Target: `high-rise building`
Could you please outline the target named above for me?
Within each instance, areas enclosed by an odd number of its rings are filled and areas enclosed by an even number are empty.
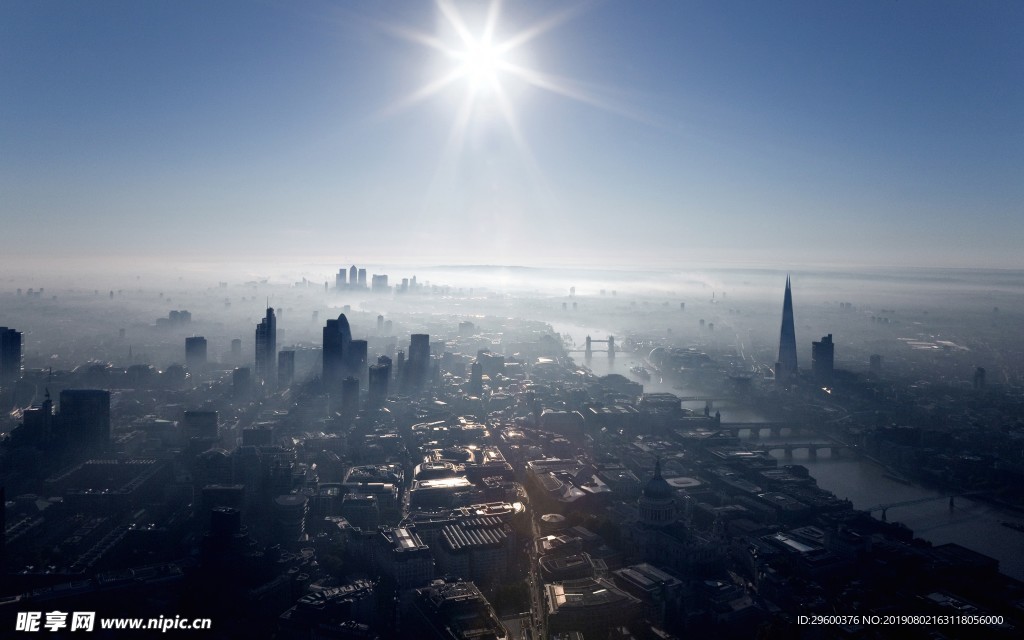
[[[322,354],[323,358],[322,369],[322,379],[324,386],[329,392],[338,390],[345,375],[345,354],[350,351],[351,337],[351,330],[346,316],[342,314],[335,320],[328,320],[323,331]]]
[[[360,381],[365,382],[367,373],[368,349],[368,342],[365,340],[352,340],[349,344],[349,348],[343,359],[347,375],[353,376],[359,379]]]
[[[360,268],[362,269],[358,269],[357,276],[358,274],[358,284],[359,288],[363,289],[367,288],[367,272],[365,268]]]
[[[821,382],[830,382],[833,376],[834,364],[834,345],[831,333],[822,338],[820,342],[812,342],[812,371],[815,379]]]
[[[423,387],[428,377],[430,360],[430,353],[429,334],[412,334],[410,344],[407,361],[405,366],[403,386],[412,390],[417,390]]]
[[[110,442],[111,427],[110,408],[110,392],[105,390],[83,389],[67,389],[60,392],[60,410],[58,415],[61,430],[70,446],[75,448],[94,449],[107,447]]]
[[[231,357],[234,363],[240,362],[241,357],[241,349],[242,343],[241,339],[236,338],[231,341]]]
[[[368,404],[372,407],[378,407],[383,406],[388,394],[391,371],[391,360],[386,356],[379,356],[377,364],[369,367],[368,374],[369,378],[368,393]]]
[[[349,270],[349,288],[355,288],[357,284],[358,276],[358,270],[356,266],[352,265]]]
[[[22,333],[7,327],[0,327],[0,386],[6,386],[15,382],[22,376]]]
[[[780,335],[779,357],[776,366],[776,379],[785,382],[797,375],[797,358],[794,317],[790,277],[787,276],[784,298],[784,302]]]
[[[281,389],[286,388],[291,386],[294,380],[295,368],[295,350],[284,350],[279,352],[278,357],[278,384]]]
[[[375,292],[385,292],[389,290],[388,277],[385,273],[384,275],[373,274],[371,280],[371,290]]]
[[[265,318],[257,326],[255,336],[255,375],[258,383],[271,386],[275,381],[275,375],[277,359],[277,334],[276,317],[273,308],[267,307]]]
[[[190,369],[196,370],[206,365],[207,361],[207,342],[205,337],[196,336],[194,337],[187,337],[185,341],[185,354],[186,366]]]
[[[342,395],[341,410],[342,414],[348,417],[354,416],[358,413],[359,405],[359,393],[360,389],[359,380],[350,376],[343,379],[342,384]]]
[[[343,268],[341,268],[336,275],[335,282],[335,288],[339,290],[346,288],[346,270]]]

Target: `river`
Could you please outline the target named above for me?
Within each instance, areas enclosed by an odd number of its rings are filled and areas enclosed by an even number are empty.
[[[1024,518],[1021,514],[965,498],[956,498],[954,508],[950,510],[947,500],[938,499],[920,504],[891,508],[886,514],[890,522],[901,522],[914,531],[914,535],[936,544],[956,543],[997,559],[1002,572],[1019,580],[1024,580],[1024,533],[1001,525],[1001,521],[1024,523]],[[879,505],[941,496],[940,492],[894,480],[885,476],[885,468],[869,460],[850,456],[834,459],[824,453],[816,459],[810,458],[807,450],[798,450],[788,459],[781,451],[773,453],[781,464],[799,464],[808,468],[820,487],[852,502],[855,508],[867,508]],[[630,367],[644,362],[641,356],[627,352],[618,352],[614,360],[609,360],[605,352],[596,351],[588,364],[581,354],[574,354],[577,363],[587,365],[597,376],[618,373],[643,384],[645,392],[668,392],[680,395],[699,395],[695,390],[680,388],[656,377],[645,382],[630,372]],[[760,421],[765,419],[750,409],[717,403],[714,408],[721,411],[723,421],[730,422]],[[608,331],[570,325],[555,325],[555,330],[572,336],[581,349],[587,334],[596,339],[606,339]],[[783,436],[775,438],[761,438],[760,443],[785,442],[789,437]],[[687,408],[702,410],[702,403],[690,403]],[[791,441],[807,442],[807,436],[794,436]]]

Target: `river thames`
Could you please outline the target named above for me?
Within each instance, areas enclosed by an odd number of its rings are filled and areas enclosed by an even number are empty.
[[[887,514],[887,521],[902,523],[914,531],[914,535],[935,544],[956,543],[997,559],[1002,573],[1024,581],[1024,533],[1002,525],[1003,520],[1024,524],[1024,515],[966,498],[956,498],[954,508],[950,508],[940,492],[888,478],[884,468],[868,459],[850,456],[834,458],[825,453],[814,459],[804,450],[797,450],[790,459],[781,451],[772,453],[781,464],[797,464],[805,466],[821,488],[832,492],[838,497],[850,500],[855,508],[865,509],[879,505],[917,500],[931,497],[937,499],[919,504],[891,508]],[[587,365],[595,375],[621,374],[643,384],[645,392],[667,392],[679,395],[699,395],[696,391],[677,387],[656,377],[643,381],[629,371],[631,367],[643,363],[643,359],[636,354],[621,351],[612,362],[604,352],[596,351],[588,363],[577,353],[576,363]],[[721,411],[723,422],[754,422],[766,419],[746,408],[717,403],[715,409]],[[588,333],[595,339],[605,339],[609,333],[570,325],[554,326],[555,330],[570,335],[580,346]],[[785,442],[789,439],[783,431],[784,436],[753,441],[745,439],[751,446]],[[686,407],[700,411],[704,405],[690,402]],[[793,441],[808,442],[807,435],[794,437]]]

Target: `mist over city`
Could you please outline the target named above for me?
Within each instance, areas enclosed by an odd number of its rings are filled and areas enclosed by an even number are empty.
[[[1013,638],[1024,628],[1024,239],[1022,7],[1011,3],[560,3],[436,2],[0,3],[0,496],[0,636],[334,639],[610,640],[690,638]]]

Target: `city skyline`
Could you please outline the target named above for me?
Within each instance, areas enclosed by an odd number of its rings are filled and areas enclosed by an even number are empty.
[[[46,253],[27,242],[6,252],[0,265],[56,263],[106,265],[168,261],[328,260],[340,253],[360,263],[672,266],[680,261],[770,264],[784,253],[790,266],[821,264],[1019,268],[1021,146],[1021,6],[877,2],[854,6],[659,3],[638,11],[629,4],[501,4],[367,3],[286,5],[113,3],[101,5],[10,3],[0,10],[0,78],[7,89],[0,119],[2,214],[7,237],[46,237]],[[496,48],[480,50],[489,31]]]

